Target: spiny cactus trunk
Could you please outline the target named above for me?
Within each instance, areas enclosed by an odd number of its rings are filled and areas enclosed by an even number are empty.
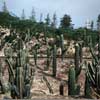
[[[35,49],[34,52],[34,59],[35,65],[37,68],[37,49]]]
[[[100,61],[100,33],[98,36],[98,58]]]
[[[4,89],[2,76],[2,64],[0,64],[0,84],[1,88],[0,90],[3,94],[5,92]],[[0,63],[1,63],[1,62],[0,61]]]
[[[80,63],[82,63],[83,57],[82,47],[83,45],[81,42],[79,45],[80,49],[79,53],[80,57]]]
[[[68,95],[73,96],[81,94],[80,93],[80,86],[77,82],[76,84],[76,72],[74,67],[72,67],[69,69],[68,80]]]
[[[0,60],[0,82],[2,78],[2,65]]]
[[[23,98],[23,77],[22,72],[23,74],[23,68],[22,67],[18,67],[16,70],[16,87],[18,88],[19,96],[18,98],[21,99]]]
[[[52,64],[53,68],[53,77],[56,77],[57,67],[57,60],[56,56],[57,52],[56,45],[54,45],[53,50],[53,66]]]
[[[45,62],[47,62],[45,70],[48,70],[50,65],[50,48],[48,46],[47,51],[47,61]]]
[[[99,95],[100,93],[100,66],[98,66],[96,72],[97,70],[96,75],[96,81],[97,91]]]
[[[75,95],[75,80],[76,82],[75,77],[75,70],[72,66],[69,70],[68,79],[68,95],[72,95],[71,96]]]
[[[62,51],[61,56],[63,62],[64,56],[64,37],[62,33],[60,37],[61,39],[61,53]]]
[[[81,71],[82,65],[81,66],[82,62],[82,48],[81,43],[79,46],[78,42],[75,46],[75,53],[74,60],[75,58],[74,62],[75,60],[75,65],[76,77],[76,82]]]
[[[85,96],[85,97],[90,98],[91,98],[91,89],[90,85],[91,87],[89,80],[88,74],[86,73],[85,86],[84,92]]]
[[[78,71],[79,71],[80,58],[80,57],[79,53],[80,49],[78,44],[76,44],[75,49],[75,70]],[[76,71],[76,73],[77,73],[77,72]]]

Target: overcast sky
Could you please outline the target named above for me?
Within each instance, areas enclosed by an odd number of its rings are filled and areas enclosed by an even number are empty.
[[[72,23],[76,25],[74,26],[77,27],[84,26],[85,25],[85,21],[88,19],[96,21],[95,22],[96,25],[96,22],[98,14],[100,14],[100,0],[4,0],[7,2],[7,6],[10,11],[14,13],[18,16],[21,16],[22,10],[23,9],[25,9],[25,13],[27,17],[29,17],[31,12],[32,7],[34,7],[36,14],[37,19],[39,19],[40,13],[43,13],[44,17],[45,17],[47,13],[51,13],[50,14],[51,17],[55,11],[59,20],[64,14],[68,14],[70,15],[72,19]],[[2,7],[2,4],[3,0],[0,0],[1,1],[0,3],[0,7]]]

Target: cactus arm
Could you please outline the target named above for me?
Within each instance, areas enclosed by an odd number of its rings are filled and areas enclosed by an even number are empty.
[[[95,79],[93,75],[91,75],[90,71],[89,73],[89,68],[87,74],[88,72],[88,76],[93,84],[94,86],[95,84]]]
[[[96,57],[93,51],[93,49],[90,45],[90,51],[92,55],[92,56],[97,64],[98,64],[98,60],[97,55]]]
[[[85,90],[84,91],[85,97],[90,98],[91,97],[90,94],[91,96],[91,91],[89,79],[88,74],[86,73],[85,86]]]
[[[77,71],[76,76],[76,80],[80,74],[82,69],[83,64],[84,63],[80,64],[79,70]]]
[[[100,33],[98,36],[98,59],[100,59]]]
[[[98,66],[96,72],[97,70],[96,77],[96,83],[98,92],[100,93],[100,66]]]
[[[93,66],[89,63],[88,64],[88,68],[91,74],[95,75],[95,71]]]
[[[8,63],[10,71],[11,71],[13,78],[15,78],[15,74],[13,68],[13,67],[9,59],[6,59],[7,64]]]

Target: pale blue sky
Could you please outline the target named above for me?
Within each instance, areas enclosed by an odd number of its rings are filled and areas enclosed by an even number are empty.
[[[47,13],[50,13],[51,18],[53,14],[55,11],[59,20],[64,14],[68,14],[70,15],[72,19],[72,23],[76,25],[74,26],[77,27],[84,26],[85,25],[85,21],[88,19],[94,20],[96,25],[96,22],[98,14],[100,14],[100,0],[5,0],[7,2],[7,6],[10,11],[14,13],[18,16],[21,16],[22,11],[23,7],[25,9],[25,13],[27,17],[29,17],[31,12],[32,7],[34,7],[36,14],[37,19],[39,19],[40,13],[43,13],[44,16],[42,17],[45,17]],[[2,2],[3,0],[0,0],[0,7],[2,7]]]

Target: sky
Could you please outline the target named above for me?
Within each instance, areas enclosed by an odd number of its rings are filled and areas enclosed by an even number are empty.
[[[72,19],[72,23],[75,24],[75,27],[84,27],[85,25],[86,20],[93,20],[95,23],[96,24],[97,17],[100,13],[100,0],[5,0],[6,2],[7,6],[8,9],[15,14],[20,17],[22,13],[22,9],[26,10],[25,11],[25,16],[26,14],[27,18],[29,17],[31,13],[32,7],[34,7],[36,13],[36,17],[38,21],[40,17],[40,14],[43,13],[44,20],[47,14],[48,13],[49,13],[51,18],[52,18],[53,14],[56,13],[58,21],[58,24],[61,18],[62,18],[64,14],[66,14],[70,15]],[[1,0],[0,1],[0,9],[2,8],[3,2],[4,0]]]

